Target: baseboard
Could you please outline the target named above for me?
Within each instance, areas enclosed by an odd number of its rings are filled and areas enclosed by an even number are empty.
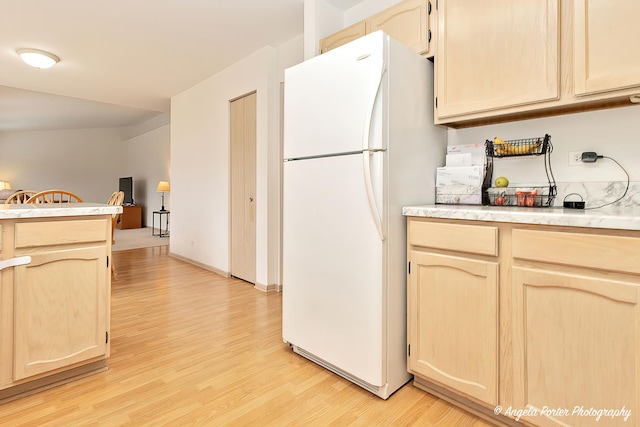
[[[282,290],[282,286],[278,284],[265,285],[260,283],[256,283],[254,286],[256,289],[266,293],[273,292],[281,292]]]
[[[94,362],[54,374],[20,384],[14,386],[6,389],[0,390],[0,405],[16,399],[41,392],[88,376],[107,371],[107,360],[105,359]]]
[[[170,251],[169,256],[177,259],[191,264],[212,272],[224,277],[230,277],[230,273],[208,265],[198,262],[182,256],[176,254]]]
[[[521,420],[519,422],[501,415],[496,415],[494,411],[484,405],[467,398],[438,385],[423,379],[417,376],[414,376],[413,386],[426,392],[451,404],[466,411],[487,422],[499,427],[508,427],[529,426],[532,425]]]

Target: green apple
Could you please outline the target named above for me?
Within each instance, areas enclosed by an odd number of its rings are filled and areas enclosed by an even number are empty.
[[[507,187],[509,183],[508,179],[505,177],[497,177],[495,181],[495,186],[498,187]]]

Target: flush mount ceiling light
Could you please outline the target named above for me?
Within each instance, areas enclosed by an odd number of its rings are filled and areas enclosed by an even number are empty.
[[[25,63],[33,67],[43,69],[49,68],[56,64],[60,59],[55,55],[51,53],[44,51],[36,49],[18,49],[17,52]]]

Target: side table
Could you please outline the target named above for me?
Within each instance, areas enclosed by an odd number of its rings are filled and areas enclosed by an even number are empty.
[[[170,211],[166,210],[161,210],[159,211],[153,211],[152,222],[152,236],[163,237],[169,237],[169,225]],[[158,216],[158,222],[159,224],[158,229],[158,233],[156,233],[156,229],[155,225],[156,215]],[[164,230],[163,227],[163,216],[165,220],[164,226]]]

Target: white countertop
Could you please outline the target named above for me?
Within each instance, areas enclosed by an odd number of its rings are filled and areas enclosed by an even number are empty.
[[[0,219],[33,218],[59,217],[74,216],[101,215],[109,215],[122,213],[122,207],[104,204],[92,203],[86,203],[59,204],[9,204],[11,205],[0,204]]]
[[[449,219],[457,219],[515,223],[566,226],[612,229],[635,230],[640,230],[640,208],[613,208],[609,207],[591,210],[564,209],[560,207],[544,208],[511,207],[495,206],[450,205],[426,205],[422,206],[408,206],[403,208],[403,215],[410,216]]]

